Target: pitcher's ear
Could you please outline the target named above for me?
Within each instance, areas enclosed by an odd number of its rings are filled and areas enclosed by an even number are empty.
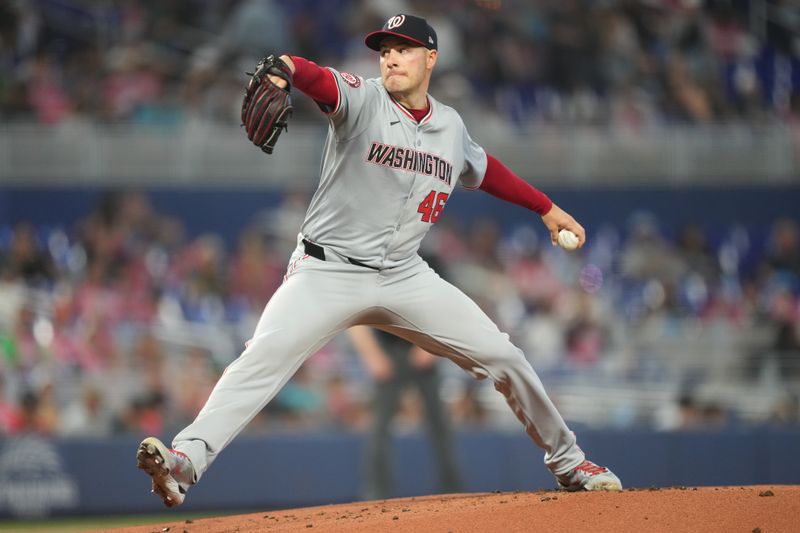
[[[435,65],[438,54],[437,50],[429,50],[429,52],[427,60],[428,67],[431,68]]]

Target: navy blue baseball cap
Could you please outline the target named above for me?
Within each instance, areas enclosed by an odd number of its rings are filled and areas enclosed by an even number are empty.
[[[381,30],[369,33],[365,38],[365,45],[374,50],[380,51],[380,45],[382,40],[389,36],[393,36],[398,37],[432,50],[437,50],[437,35],[433,28],[429,25],[425,19],[411,15],[405,14],[398,14],[388,19]]]

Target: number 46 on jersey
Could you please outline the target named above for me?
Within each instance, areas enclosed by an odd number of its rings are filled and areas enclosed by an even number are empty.
[[[419,205],[418,212],[422,214],[422,221],[425,222],[435,223],[441,214],[446,202],[449,198],[449,194],[445,192],[438,192],[434,190],[431,190]]]

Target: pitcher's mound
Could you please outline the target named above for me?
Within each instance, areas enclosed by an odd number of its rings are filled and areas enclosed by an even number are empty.
[[[588,531],[595,533],[716,532],[766,533],[800,531],[800,486],[767,486],[628,489],[620,493],[513,492],[447,495],[373,501],[193,520],[166,521],[162,524],[115,529],[115,533],[146,533],[167,531],[171,533],[230,532],[272,532],[407,533],[437,532],[446,533],[525,532],[570,533]]]

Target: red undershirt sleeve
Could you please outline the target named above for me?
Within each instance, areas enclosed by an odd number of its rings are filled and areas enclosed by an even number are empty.
[[[338,89],[332,72],[328,69],[320,66],[313,62],[301,57],[290,55],[296,69],[293,78],[294,86],[317,102],[323,108],[332,108],[336,106],[338,95]]]
[[[543,193],[516,175],[502,163],[487,152],[487,169],[483,180],[479,188],[484,191],[496,197],[531,210],[541,215],[547,214],[553,205],[551,200]]]

